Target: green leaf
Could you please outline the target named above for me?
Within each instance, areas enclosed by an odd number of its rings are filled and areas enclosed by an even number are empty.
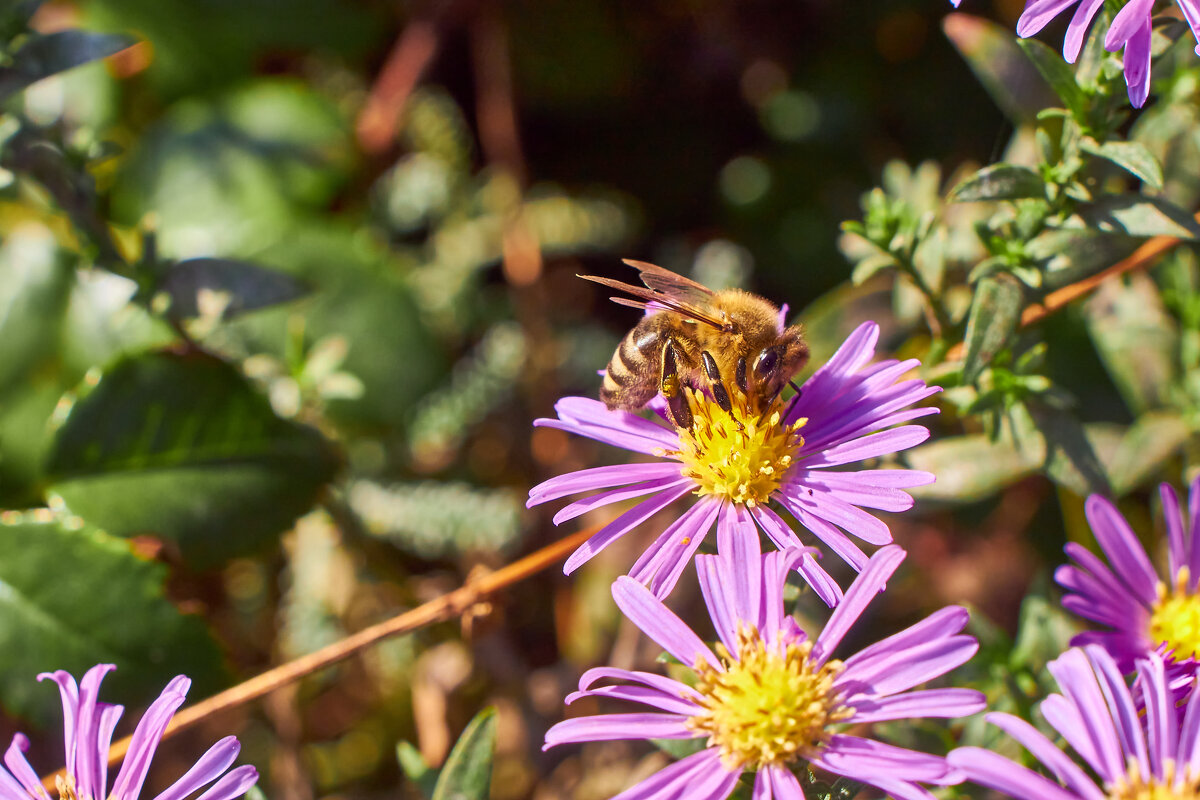
[[[1185,420],[1174,412],[1145,413],[1129,427],[1120,441],[1109,463],[1109,473],[1115,495],[1119,497],[1147,485],[1164,472],[1167,462],[1178,454],[1189,438],[1191,432]]]
[[[1073,68],[1065,62],[1060,53],[1035,39],[1020,39],[1017,43],[1033,63],[1037,70],[1070,111],[1078,118],[1086,113],[1088,102],[1087,95],[1077,82]]]
[[[308,290],[303,283],[289,275],[248,262],[221,258],[196,258],[181,261],[171,266],[158,285],[158,290],[166,293],[171,302],[167,315],[175,319],[191,318],[200,315],[200,296],[206,292],[224,296],[221,316],[226,319],[245,312],[290,301],[306,294]]]
[[[8,711],[50,722],[52,699],[32,678],[41,671],[64,669],[78,675],[98,662],[117,663],[118,669],[105,683],[106,698],[144,703],[176,674],[185,673],[195,681],[194,696],[204,696],[220,686],[224,678],[220,652],[201,617],[181,614],[164,596],[165,567],[132,554],[128,543],[44,510],[6,513],[0,516],[0,647],[6,655],[0,664],[0,694]]]
[[[112,55],[135,44],[136,40],[125,35],[97,33],[75,30],[67,30],[48,34],[31,36],[24,46],[14,54],[12,66],[0,68],[0,100],[19,91],[39,80],[89,62]]]
[[[1039,461],[1041,470],[1056,483],[1081,496],[1096,494],[1111,495],[1111,489],[1105,469],[1078,419],[1070,412],[1030,398],[1025,404],[1014,407],[1010,412],[1017,443],[1027,459]]]
[[[412,744],[406,741],[401,741],[397,746],[397,760],[406,777],[415,784],[424,798],[431,798],[435,789],[439,775],[439,771],[429,766],[420,753]]]
[[[997,105],[1011,121],[1017,124],[1033,122],[1039,110],[1057,104],[1057,98],[1041,76],[1017,46],[1009,28],[985,19],[962,13],[951,13],[943,20],[943,31]]]
[[[1024,296],[1023,285],[1010,274],[1001,272],[982,279],[977,286],[967,323],[963,372],[963,382],[973,382],[1001,349],[1006,346],[1020,319]]]
[[[1179,381],[1180,336],[1174,320],[1164,307],[1157,285],[1146,275],[1132,274],[1123,281],[1105,281],[1083,307],[1088,330],[1097,352],[1130,410],[1136,415],[1168,405]]]
[[[1163,186],[1163,172],[1159,162],[1146,146],[1138,142],[1124,141],[1110,141],[1099,145],[1092,138],[1084,138],[1081,143],[1081,149],[1085,152],[1101,157],[1126,170],[1152,188],[1160,190]]]
[[[897,263],[896,259],[889,254],[878,253],[866,257],[858,262],[852,271],[851,282],[857,286],[862,284],[883,270],[895,267]]]
[[[197,567],[213,566],[227,558],[260,549],[310,508],[322,486],[331,479],[337,462],[328,444],[315,430],[278,418],[234,367],[206,353],[163,351],[118,361],[71,408],[57,434],[49,465],[50,489],[71,511],[121,537],[151,533],[176,542],[184,558]]]
[[[1045,184],[1037,172],[1028,167],[1005,163],[999,163],[985,167],[963,181],[950,193],[949,200],[955,202],[1010,200],[1026,198],[1045,198]]]
[[[1096,274],[1110,267],[1132,253],[1140,243],[1139,239],[1127,235],[1106,233],[1084,228],[1052,229],[1043,232],[1029,242],[1026,247],[1026,254],[1035,261],[1037,267],[1043,278],[1043,286],[1046,291],[1052,291]]]
[[[1049,602],[1046,598],[1031,594],[1022,604],[1017,635],[1010,658],[1010,664],[1013,669],[1023,668],[1039,672],[1047,663],[1060,655],[1069,645],[1070,640],[1080,629],[1074,621],[1058,604]]]
[[[993,496],[1001,490],[1036,471],[1036,462],[1032,462],[1009,441],[1002,439],[995,441],[983,433],[941,438],[915,448],[908,453],[907,462],[912,468],[931,472],[937,475],[937,482],[908,490],[915,498],[950,503],[971,503]]]
[[[1107,233],[1121,233],[1139,237],[1166,236],[1189,240],[1200,239],[1200,224],[1186,211],[1165,199],[1132,194],[1104,196],[1095,203],[1081,206],[1079,214],[1088,227]]]
[[[451,751],[442,769],[430,800],[486,800],[489,793],[497,724],[495,707],[489,707],[480,712],[468,725]]]

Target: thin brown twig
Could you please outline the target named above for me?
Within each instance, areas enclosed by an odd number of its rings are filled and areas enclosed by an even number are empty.
[[[470,609],[486,597],[525,579],[560,561],[598,531],[600,526],[592,526],[550,544],[531,554],[497,570],[469,580],[459,588],[392,618],[372,626],[321,649],[276,667],[203,701],[184,709],[174,716],[164,734],[165,738],[191,727],[206,718],[243,705],[343,660],[385,639],[453,618]],[[131,736],[113,743],[109,751],[109,764],[114,765],[123,759],[128,749]],[[65,775],[65,768],[43,778],[43,787],[52,792],[56,790],[57,778]]]
[[[372,154],[385,150],[391,143],[396,131],[400,114],[408,98],[436,54],[441,40],[438,30],[432,19],[414,19],[407,25],[390,52],[374,84],[356,123],[357,140],[363,151]]]
[[[1132,254],[1099,273],[1049,293],[1041,303],[1028,306],[1023,310],[1020,322],[1021,327],[1029,326],[1060,310],[1076,299],[1090,293],[1108,278],[1148,267],[1160,257],[1182,242],[1179,238],[1167,236],[1156,236],[1143,243]],[[965,349],[965,343],[958,343],[948,350],[947,361],[962,359]],[[1195,217],[1200,222],[1200,212]]]

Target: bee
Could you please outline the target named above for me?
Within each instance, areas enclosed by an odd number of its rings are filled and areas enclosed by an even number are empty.
[[[598,276],[582,275],[584,279],[627,293],[633,297],[612,297],[612,301],[648,312],[621,341],[606,369],[599,395],[608,408],[632,410],[645,406],[659,391],[664,395],[675,424],[689,430],[693,421],[683,388],[708,389],[714,401],[729,414],[733,410],[727,382],[731,377],[739,389],[761,409],[774,399],[805,365],[810,353],[799,324],[780,329],[780,309],[760,296],[737,289],[715,291],[667,269],[644,262],[624,260],[638,271],[645,288]]]

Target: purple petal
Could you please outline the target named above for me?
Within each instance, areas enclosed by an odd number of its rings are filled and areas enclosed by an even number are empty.
[[[197,800],[232,800],[245,794],[258,780],[258,773],[255,767],[251,765],[244,765],[236,768],[225,775],[212,787],[201,795]]]
[[[554,406],[560,420],[546,419],[535,420],[535,426],[557,427],[594,439],[638,452],[652,454],[657,449],[678,450],[678,436],[673,429],[624,410],[609,411],[603,403],[590,398],[578,397],[563,397]]]
[[[944,758],[898,747],[874,740],[843,734],[833,734],[818,756],[810,759],[812,763],[837,773],[850,776],[885,775],[902,780],[912,780],[933,783],[943,782],[951,771]]]
[[[1111,714],[1126,762],[1134,758],[1142,776],[1151,775],[1145,739],[1137,709],[1123,675],[1112,657],[1103,649],[1095,645],[1084,648],[1095,673]]]
[[[1176,0],[1194,36],[1199,43],[1195,49],[1197,54],[1200,55],[1200,7],[1195,0]]]
[[[687,726],[687,718],[678,714],[644,712],[640,713],[612,714],[579,717],[565,720],[554,725],[547,731],[543,750],[563,744],[597,741],[659,738],[680,739],[696,738],[698,734]]]
[[[766,506],[761,505],[752,510],[752,515],[759,526],[777,548],[783,550],[793,547],[802,547],[803,543],[796,534],[773,510]]]
[[[691,491],[690,486],[685,485],[672,490],[665,490],[657,496],[641,502],[619,516],[603,528],[572,553],[565,563],[563,569],[565,574],[569,575],[613,542]]]
[[[806,528],[857,571],[861,571],[866,565],[868,561],[866,554],[834,525],[811,513],[800,504],[791,499],[789,495],[779,495],[779,502]]]
[[[1145,551],[1138,540],[1136,535],[1114,506],[1106,499],[1098,495],[1091,495],[1085,503],[1085,513],[1098,542],[1105,553],[1111,566],[1130,589],[1148,605],[1156,600],[1156,585],[1158,578]]]
[[[1153,4],[1153,0],[1130,0],[1115,16],[1105,36],[1105,48],[1110,51],[1115,51],[1137,34],[1143,26],[1148,25]]]
[[[0,767],[0,797],[4,800],[48,800],[48,797],[43,788],[41,793],[32,795],[4,769]]]
[[[1082,0],[1070,22],[1064,42],[1064,58],[1069,63],[1074,63],[1078,56],[1087,32],[1096,13],[1104,5],[1104,0]]]
[[[101,722],[97,701],[100,685],[106,674],[116,667],[111,664],[98,664],[87,671],[80,682],[80,697],[77,740],[77,770],[76,774],[77,790],[80,797],[98,798],[107,796],[107,787],[103,785],[102,760],[106,763],[107,747],[101,754],[98,743]]]
[[[1025,38],[1036,34],[1049,22],[1079,0],[1031,0],[1018,20],[1016,31],[1019,37]]]
[[[652,639],[683,664],[694,667],[703,661],[716,666],[720,663],[712,652],[689,627],[638,582],[626,576],[621,576],[612,585],[612,594],[617,605],[627,618]]]
[[[925,427],[917,425],[908,425],[867,435],[833,447],[805,459],[804,465],[809,468],[847,464],[894,453],[910,448],[926,440],[929,436],[929,431]]]
[[[804,556],[809,554],[809,548],[789,548],[788,550],[773,552],[762,558],[761,582],[757,594],[758,598],[753,598],[753,620],[756,624],[764,640],[772,643],[783,629],[786,620],[793,619],[784,615],[784,589],[789,572]]]
[[[842,600],[834,610],[814,645],[812,656],[818,663],[825,663],[870,601],[878,594],[906,556],[906,552],[898,546],[890,545],[882,548],[871,558],[863,572],[856,578]]]
[[[805,485],[820,489],[844,502],[858,506],[896,513],[908,510],[914,504],[911,496],[896,485],[909,486],[927,485],[934,482],[934,477],[931,473],[912,470],[890,469],[886,470],[863,470],[855,472],[837,472],[826,470],[811,470],[805,472]]]
[[[868,698],[853,701],[854,715],[846,721],[851,724],[922,717],[957,718],[982,711],[986,706],[986,699],[982,693],[970,689],[946,688],[910,692],[890,697]]]
[[[580,679],[578,689],[583,691],[591,688],[597,680],[608,679],[636,682],[682,699],[688,699],[698,697],[697,693],[691,687],[667,677],[642,671],[633,671],[608,666],[592,668],[584,672]]]
[[[1082,769],[1053,742],[1027,722],[1007,713],[998,712],[986,715],[987,720],[1007,733],[1049,769],[1055,777],[1079,796],[1093,800],[1103,800],[1104,796]]]
[[[933,613],[921,621],[897,633],[866,647],[845,661],[846,671],[861,670],[868,673],[876,668],[871,666],[880,659],[889,658],[896,653],[900,653],[933,640],[949,637],[960,632],[969,621],[969,613],[965,608],[958,606],[947,606]]]
[[[797,569],[815,593],[828,607],[833,608],[841,602],[843,595],[841,588],[831,576],[819,565],[811,554],[806,553],[798,564]]]
[[[1096,679],[1083,651],[1072,648],[1047,665],[1067,700],[1075,710],[1077,725],[1055,726],[1073,747],[1086,758],[1091,754],[1094,758],[1092,765],[1104,780],[1111,781],[1124,774],[1124,762],[1112,720]],[[1052,697],[1043,702],[1043,713],[1049,721],[1058,702],[1051,703]]]
[[[691,481],[678,475],[674,477],[662,478],[604,492],[576,501],[561,509],[553,516],[553,524],[558,525],[601,507],[657,492],[691,486]]]
[[[565,697],[564,703],[568,705],[583,697],[605,697],[639,703],[650,706],[669,713],[687,717],[694,716],[702,710],[696,703],[682,700],[675,695],[666,693],[644,686],[611,685],[574,692]]]
[[[791,771],[783,767],[770,766],[760,771],[759,776],[765,775],[770,787],[771,796],[776,800],[805,800],[805,795],[796,777]]]
[[[1178,574],[1180,568],[1189,563],[1189,542],[1185,542],[1184,527],[1185,523],[1179,503],[1178,497],[1169,483],[1162,483],[1160,487],[1160,496],[1163,514],[1167,527],[1168,561],[1169,575],[1173,577]]]
[[[1080,796],[1064,789],[1043,776],[996,753],[978,747],[963,747],[950,752],[946,758],[954,768],[961,771],[973,782],[1016,798],[1036,798],[1040,800],[1080,800]],[[1097,794],[1087,800],[1103,800],[1104,795],[1097,790]]]
[[[674,587],[682,573],[715,521],[722,505],[713,499],[706,498],[687,511],[646,550],[631,569],[630,576],[641,582],[647,583],[657,597],[665,598]]]
[[[213,744],[197,762],[169,787],[157,796],[154,800],[181,800],[200,788],[214,781],[227,770],[236,758],[240,750],[240,745],[235,736],[227,736]]]
[[[124,710],[124,706],[102,703],[97,705],[100,712],[97,729],[97,751],[100,756],[98,760],[100,773],[98,785],[104,788],[107,797],[107,786],[108,754],[111,747],[113,732]]]
[[[611,800],[675,800],[684,796],[698,800],[716,800],[727,796],[740,775],[740,771],[727,771],[721,763],[718,751],[714,748],[707,748],[670,765],[641,782],[615,796]]]
[[[607,489],[657,479],[679,477],[680,465],[676,462],[654,462],[648,463],[620,464],[579,470],[552,478],[532,488],[527,503],[529,507],[577,493],[599,489]]]
[[[10,772],[21,784],[32,797],[44,797],[45,793],[38,776],[26,759],[24,754],[29,748],[29,739],[23,734],[18,733],[13,736],[11,743],[4,756],[4,762]]]
[[[42,673],[37,676],[39,681],[48,679],[52,680],[58,685],[63,708],[64,724],[64,740],[65,768],[66,774],[71,775],[75,774],[76,760],[76,735],[78,724],[78,714],[79,696],[78,687],[74,678],[69,672],[59,670],[52,673]]]
[[[793,487],[789,487],[788,495],[793,505],[804,508],[814,515],[837,525],[852,535],[869,544],[883,545],[892,543],[892,536],[888,527],[883,521],[842,500],[827,492],[814,493],[792,492]]]
[[[1161,781],[1164,777],[1164,759],[1174,760],[1178,745],[1178,719],[1173,699],[1167,689],[1162,660],[1152,652],[1146,659],[1139,661],[1138,668],[1145,711],[1145,730],[1152,774]]]
[[[1177,763],[1187,774],[1196,775],[1200,770],[1200,692],[1193,691],[1190,695],[1180,728],[1180,738]]]
[[[1152,34],[1150,17],[1147,15],[1142,25],[1127,42],[1123,55],[1124,69],[1128,95],[1132,106],[1139,108],[1143,106],[1149,94],[1150,83]]]
[[[906,648],[879,652],[868,662],[855,662],[851,668],[854,657],[846,661],[846,670],[838,677],[837,685],[852,693],[868,691],[873,694],[882,696],[904,691],[946,673],[969,660],[978,651],[978,643],[972,636],[961,635],[937,639]]]
[[[725,504],[718,522],[718,556],[697,556],[696,568],[705,603],[720,638],[731,651],[735,651],[739,621],[759,625],[759,604],[763,588],[762,577],[762,560],[757,529],[741,505]]]
[[[131,738],[130,745],[120,771],[113,786],[112,795],[115,800],[126,798],[134,799],[139,796],[153,757],[171,718],[184,701],[191,682],[187,677],[181,675],[172,680],[139,721]]]

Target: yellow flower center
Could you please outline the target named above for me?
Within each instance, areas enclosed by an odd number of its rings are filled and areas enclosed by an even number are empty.
[[[1190,574],[1186,566],[1179,569],[1173,592],[1161,581],[1157,587],[1158,597],[1152,608],[1149,630],[1149,634],[1156,643],[1166,643],[1168,650],[1173,650],[1175,660],[1183,661],[1200,653],[1200,595],[1189,592]]]
[[[1108,787],[1108,795],[1111,800],[1197,800],[1200,796],[1200,776],[1196,776],[1187,771],[1182,775],[1177,787],[1176,783],[1177,771],[1174,761],[1168,759],[1164,764],[1164,777],[1161,781],[1152,777],[1145,779],[1140,775],[1140,771],[1136,764],[1131,764],[1127,776],[1119,782]]]
[[[730,391],[732,410],[727,412],[701,392],[684,389],[694,419],[691,429],[679,429],[680,450],[670,454],[683,461],[682,474],[695,481],[698,495],[714,495],[752,507],[765,502],[780,485],[793,463],[793,454],[805,443],[798,431],[808,420],[800,419],[789,425],[782,424],[782,403],[777,396],[760,411],[758,404],[735,387]]]
[[[817,666],[812,659],[810,641],[768,647],[754,627],[739,629],[736,659],[722,644],[716,648],[725,670],[706,663],[697,665],[699,702],[705,711],[689,719],[688,727],[709,737],[709,746],[720,747],[722,761],[730,769],[757,769],[774,764],[783,764],[816,752],[830,736],[828,725],[851,716],[852,710],[840,704],[840,694],[834,694],[833,683],[844,666],[836,660]]]

